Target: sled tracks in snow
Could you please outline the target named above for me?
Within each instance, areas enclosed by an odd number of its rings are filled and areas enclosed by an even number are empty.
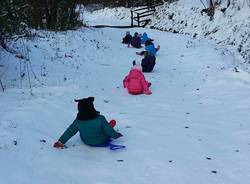
[[[108,25],[100,25],[90,26],[88,27],[99,28],[118,28],[122,29],[133,28],[140,27],[144,28],[151,20],[148,19],[143,25],[140,25],[136,26],[138,25],[123,26]]]
[[[124,29],[136,27],[138,26],[118,26],[104,25],[94,25],[96,26],[91,26],[89,27],[100,28],[119,28],[123,29],[124,27]]]

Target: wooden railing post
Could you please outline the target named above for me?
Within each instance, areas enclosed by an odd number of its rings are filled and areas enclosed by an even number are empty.
[[[155,4],[154,5],[148,6],[141,8],[139,8],[131,10],[131,27],[135,26],[134,25],[134,20],[137,21],[137,26],[140,27],[142,22],[145,22],[145,24],[142,24],[142,28],[143,27],[151,20],[150,18],[146,19],[144,19],[142,18],[148,17],[152,15],[154,15],[154,14],[156,10],[156,6],[160,6],[156,4]],[[142,11],[143,10],[145,11]],[[136,26],[136,23],[135,24]]]
[[[138,27],[140,27],[140,17],[138,12],[137,15]]]
[[[4,92],[5,89],[1,80],[0,78],[0,83],[2,91]]]
[[[131,27],[133,27],[133,11],[131,9]]]

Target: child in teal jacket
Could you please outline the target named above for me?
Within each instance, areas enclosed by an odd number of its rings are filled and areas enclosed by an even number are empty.
[[[56,143],[54,143],[54,147],[59,148],[64,148],[64,144],[79,131],[81,140],[86,144],[92,146],[101,146],[101,145],[109,143],[111,140],[111,138],[116,139],[122,136],[122,134],[117,132],[113,129],[116,123],[115,120],[110,121],[110,123],[108,123],[104,116],[100,115],[100,113],[99,112],[95,110],[93,102],[94,101],[94,97],[88,97],[90,98],[85,98],[78,100],[74,100],[79,103],[78,104],[78,113],[76,118],[73,122],[62,135]]]

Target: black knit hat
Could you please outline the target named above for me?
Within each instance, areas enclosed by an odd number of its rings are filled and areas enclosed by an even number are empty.
[[[77,119],[82,120],[88,120],[96,118],[99,114],[100,112],[95,110],[94,103],[93,105],[94,99],[94,97],[89,97],[87,98],[86,98],[75,100],[75,102],[78,102],[78,110]]]

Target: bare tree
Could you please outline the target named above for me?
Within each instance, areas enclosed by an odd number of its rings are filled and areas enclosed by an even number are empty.
[[[219,6],[222,2],[222,0],[206,0],[206,2],[205,2],[202,0],[200,0],[200,1],[204,7],[204,9],[202,9],[201,14],[206,13],[210,18],[210,20],[212,20],[214,16],[216,6]],[[230,5],[230,0],[228,0],[229,2]]]

